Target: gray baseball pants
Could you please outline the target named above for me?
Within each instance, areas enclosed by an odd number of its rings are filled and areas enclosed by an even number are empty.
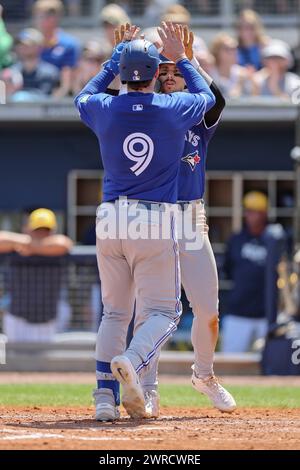
[[[186,238],[186,232],[183,228],[179,237],[180,260],[181,276],[182,284],[194,315],[191,336],[195,359],[194,364],[196,374],[205,377],[213,374],[213,359],[219,331],[218,322],[218,277],[215,259],[209,239],[208,234],[208,228],[206,224],[204,201],[193,201],[186,210],[186,215],[193,225],[194,230],[199,230],[203,241],[192,249],[191,241]],[[151,365],[151,369],[143,376],[141,380],[144,390],[151,390],[157,388],[157,377],[158,361],[159,357],[157,355],[156,362]],[[138,317],[136,321],[136,330],[140,326]],[[139,314],[140,309],[137,309],[137,318]]]
[[[181,314],[179,252],[176,231],[176,216],[167,214],[162,217],[166,207],[171,205],[160,204],[153,205],[153,210],[143,208],[141,202],[127,200],[101,204],[97,212],[96,230],[97,234],[97,258],[100,276],[104,311],[96,342],[96,361],[110,362],[114,356],[124,353],[130,360],[137,372],[144,373],[162,346],[176,329]],[[126,337],[128,326],[132,318],[134,299],[141,299],[141,309],[138,313],[139,325],[129,346],[126,351]],[[157,239],[136,238],[138,230],[145,235],[151,229],[160,234]],[[171,227],[166,237],[166,230],[162,235],[162,227],[168,219]],[[115,225],[116,233],[112,232]]]

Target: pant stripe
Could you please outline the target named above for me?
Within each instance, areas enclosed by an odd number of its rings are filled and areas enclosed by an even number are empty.
[[[149,365],[151,359],[155,354],[160,345],[175,331],[176,331],[177,327],[176,324],[173,324],[173,325],[155,345],[154,349],[148,354],[146,361],[142,362],[142,363],[136,370],[137,374],[138,373],[145,367]]]
[[[176,240],[174,226],[174,217],[171,221],[172,234],[172,238],[174,242],[173,248],[175,255],[175,290],[176,300],[175,311],[178,317],[174,321],[173,325],[162,337],[155,345],[153,350],[148,354],[146,361],[143,361],[141,365],[137,367],[136,372],[140,372],[144,367],[148,366],[152,357],[156,354],[157,350],[161,344],[165,342],[165,341],[177,328],[177,324],[181,315],[182,311],[181,307],[180,294],[179,273],[179,265],[178,246]]]

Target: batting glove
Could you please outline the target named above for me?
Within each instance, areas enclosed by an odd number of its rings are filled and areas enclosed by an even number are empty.
[[[126,42],[122,42],[115,46],[110,60],[109,60],[103,64],[104,68],[104,69],[112,71],[115,76],[119,75],[119,70],[120,60],[121,54],[126,44]]]

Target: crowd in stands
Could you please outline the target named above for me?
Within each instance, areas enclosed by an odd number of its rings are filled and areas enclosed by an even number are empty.
[[[32,6],[32,26],[19,31],[13,39],[6,29],[3,18],[3,6],[0,7],[0,79],[5,83],[7,100],[16,102],[25,101],[33,101],[52,98],[57,99],[75,95],[100,68],[102,63],[109,58],[114,44],[114,28],[131,20],[128,13],[117,4],[108,4],[101,10],[99,20],[102,27],[102,36],[92,37],[84,44],[80,44],[79,40],[65,32],[60,26],[66,6],[59,0],[36,0]],[[194,44],[194,54],[202,66],[215,80],[227,98],[234,98],[258,96],[273,96],[286,100],[290,99],[294,91],[300,89],[300,77],[296,74],[295,59],[290,46],[284,41],[269,37],[265,30],[260,17],[254,10],[246,9],[239,14],[234,34],[220,32],[208,46],[201,38],[196,36]],[[191,13],[182,4],[171,4],[165,10],[159,19],[190,25]],[[78,2],[68,1],[69,7],[75,7]],[[258,2],[246,2],[248,7]],[[276,2],[283,5],[290,2]]]

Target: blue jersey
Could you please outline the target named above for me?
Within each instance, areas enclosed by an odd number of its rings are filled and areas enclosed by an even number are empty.
[[[57,42],[50,47],[46,47],[42,49],[41,57],[44,61],[56,66],[60,70],[65,67],[69,67],[74,68],[77,64],[80,54],[80,46],[77,40],[71,36],[60,30],[59,30],[57,34]]]
[[[188,131],[185,137],[185,143],[183,155],[181,161],[178,185],[178,201],[191,201],[203,198],[205,190],[205,174],[208,145],[216,130],[219,121],[211,127],[207,127],[204,118],[199,125],[195,126]]]
[[[201,122],[206,111],[215,104],[215,99],[208,86],[188,61],[184,60],[179,65],[183,72],[189,69],[190,74],[203,83],[202,94],[174,93],[169,95],[147,94],[138,92],[130,93],[115,97],[102,93],[90,94],[88,85],[76,99],[76,103],[82,119],[94,132],[98,138],[105,174],[103,189],[103,198],[105,202],[114,200],[121,196],[150,201],[175,203],[178,199],[178,177],[181,157],[184,149],[184,142],[186,131]],[[105,90],[112,78],[107,70],[99,74],[98,86]]]

